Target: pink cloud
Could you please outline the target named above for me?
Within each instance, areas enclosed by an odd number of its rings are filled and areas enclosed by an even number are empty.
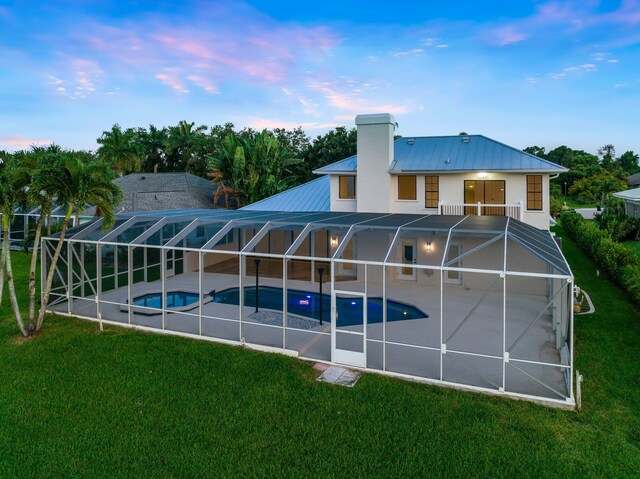
[[[355,94],[350,94],[338,91],[328,82],[322,83],[311,83],[309,86],[313,89],[322,93],[330,105],[335,108],[352,112],[355,114],[361,113],[378,112],[386,112],[394,114],[404,114],[410,111],[406,106],[389,104],[373,101]]]
[[[93,30],[88,42],[97,52],[108,57],[115,68],[126,69],[132,65],[153,74],[175,67],[183,73],[174,75],[170,84],[167,78],[160,79],[173,89],[176,82],[204,82],[188,78],[207,79],[209,86],[199,85],[206,91],[216,90],[226,82],[246,82],[262,84],[281,84],[289,80],[301,63],[311,63],[323,59],[327,50],[335,47],[339,41],[338,36],[328,29],[321,27],[306,28],[291,24],[276,24],[260,16],[253,18],[249,16],[217,22],[215,30],[209,26],[216,20],[211,18],[200,24],[158,23],[146,24],[144,29],[137,25],[127,26],[119,28],[99,26]],[[239,28],[237,22],[243,25]]]
[[[214,83],[212,83],[209,79],[196,75],[190,75],[186,78],[207,92],[212,93],[217,93],[218,91]]]
[[[502,47],[520,42],[528,38],[543,34],[554,34],[568,33],[604,25],[612,25],[633,26],[640,23],[640,2],[636,0],[623,0],[616,9],[606,12],[596,11],[597,3],[573,0],[564,2],[552,1],[539,4],[532,15],[519,19],[493,23],[480,32],[480,38],[489,44]]]
[[[179,93],[189,93],[189,91],[184,84],[178,77],[164,73],[159,73],[155,75],[155,78],[159,80],[163,83]]]
[[[640,3],[636,0],[623,0],[618,9],[605,16],[605,19],[613,22],[634,25],[640,22]]]
[[[52,140],[31,138],[19,136],[14,136],[12,137],[6,137],[0,138],[0,150],[16,151],[29,149],[31,146],[44,145],[52,144]]]
[[[507,26],[498,28],[489,33],[489,37],[493,36],[493,43],[499,46],[505,46],[517,43],[522,41],[526,39],[528,35],[518,30],[512,26]]]

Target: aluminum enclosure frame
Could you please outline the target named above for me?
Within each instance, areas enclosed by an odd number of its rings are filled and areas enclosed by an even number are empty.
[[[167,252],[180,251],[184,262],[187,253],[197,254],[197,289],[199,298],[197,335],[166,329],[166,316],[176,313],[162,305],[162,329],[146,328],[156,331],[222,341],[231,344],[249,344],[243,337],[243,325],[246,321],[243,278],[247,275],[247,259],[260,258],[282,262],[282,282],[283,310],[282,326],[272,326],[282,330],[282,348],[277,348],[256,344],[258,348],[300,355],[286,348],[289,331],[287,307],[288,267],[290,260],[329,263],[331,292],[335,291],[336,269],[341,263],[380,268],[383,273],[383,339],[366,339],[382,344],[383,358],[382,370],[363,368],[370,371],[438,384],[531,400],[570,408],[575,404],[573,390],[573,307],[568,310],[568,330],[566,342],[569,352],[565,365],[512,357],[510,351],[549,308],[555,308],[554,300],[560,295],[568,295],[567,305],[573,293],[573,277],[570,267],[551,235],[509,218],[494,221],[470,216],[452,217],[416,215],[338,213],[293,213],[246,211],[195,212],[178,215],[138,214],[117,216],[122,222],[97,240],[88,240],[87,236],[101,227],[101,220],[69,230],[65,243],[66,258],[58,265],[58,269],[66,269],[66,274],[58,271],[66,292],[55,297],[51,305],[67,303],[67,310],[54,312],[76,316],[73,301],[95,302],[95,314],[78,315],[90,319],[108,321],[101,316],[101,304],[106,303],[102,289],[102,247],[114,249],[115,280],[126,272],[118,270],[117,250],[127,249],[127,297],[132,299],[133,267],[133,250],[144,247],[145,269],[148,249],[159,250],[162,296],[167,297]],[[437,232],[446,234],[443,256],[439,264],[414,264],[410,268],[438,273],[440,277],[440,347],[412,346],[440,354],[440,377],[435,379],[389,371],[386,362],[387,346],[395,344],[387,338],[387,272],[392,268],[405,267],[393,255],[404,232]],[[473,353],[449,348],[447,343],[458,331],[443,338],[444,279],[447,272],[484,275],[502,286],[502,356]],[[238,341],[202,336],[203,312],[204,257],[209,254],[236,257],[238,262],[239,306]],[[514,344],[506,344],[506,323],[507,282],[511,278],[540,278],[563,285],[550,295],[550,301]],[[451,353],[502,361],[502,382],[494,389],[447,381],[443,375],[443,363],[446,355]],[[557,368],[565,372],[568,393],[564,394],[542,383],[547,388],[555,392],[560,399],[512,392],[505,389],[505,375],[508,364],[540,383],[523,369],[528,365]],[[385,231],[393,237],[380,262],[342,257],[349,242],[359,231]],[[330,257],[299,254],[300,246],[315,232],[333,229],[348,230],[341,237]],[[549,265],[549,273],[508,269],[507,258],[510,241],[518,245],[534,257]],[[463,259],[499,242],[503,245],[503,256],[500,268],[469,268],[462,265]],[[255,247],[272,232],[280,229],[291,230],[292,240],[283,253],[257,252]],[[488,239],[473,249],[451,258],[447,256],[453,235],[489,235]],[[253,235],[238,252],[217,246],[230,231],[244,229],[253,229]],[[219,226],[219,230],[200,247],[185,247],[186,238],[200,227],[208,225]],[[178,223],[187,223],[186,227],[160,245],[144,244],[147,240],[165,226]],[[86,279],[90,278],[83,261],[87,245],[95,247],[96,287],[85,288]],[[143,221],[151,223],[144,232],[128,242],[115,241],[127,228]],[[57,241],[56,236],[43,238],[43,271],[50,259],[48,252]],[[132,322],[132,304],[113,303],[128,308],[128,321],[112,323],[127,326],[145,328]],[[75,295],[75,285],[80,277],[82,294]],[[332,311],[331,329],[335,328],[334,316]],[[467,321],[468,317],[463,320],[458,329]],[[316,332],[326,336],[330,333]],[[79,266],[80,272],[73,271]]]

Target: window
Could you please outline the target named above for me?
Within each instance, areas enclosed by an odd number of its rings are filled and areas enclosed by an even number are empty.
[[[543,203],[542,190],[542,175],[527,175],[527,210],[542,210]]]
[[[356,176],[339,176],[339,198],[344,199],[356,199]]]
[[[425,208],[437,208],[439,200],[439,176],[425,176]]]
[[[416,176],[398,176],[398,200],[416,200]]]

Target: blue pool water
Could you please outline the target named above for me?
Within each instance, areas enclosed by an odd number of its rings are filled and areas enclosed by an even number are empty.
[[[320,295],[316,293],[287,289],[287,311],[292,314],[315,319],[320,319]],[[336,302],[338,317],[337,326],[345,326],[362,323],[362,298],[343,298],[337,297]],[[387,321],[428,318],[427,314],[414,306],[387,299]],[[283,299],[282,288],[262,286],[259,289],[259,307],[274,310],[283,310]],[[368,298],[367,307],[367,317],[368,323],[380,323],[383,319],[383,298],[375,298]],[[239,288],[235,287],[218,292],[211,293],[214,302],[237,305],[239,304]],[[330,322],[331,295],[327,294],[322,294],[322,316],[323,322]],[[245,306],[255,306],[256,300],[256,287],[244,287],[244,298]]]
[[[196,293],[181,291],[171,291],[167,293],[167,309],[183,307],[199,302],[199,295]],[[133,305],[137,306],[161,309],[162,307],[162,293],[151,293],[136,297],[133,300]]]

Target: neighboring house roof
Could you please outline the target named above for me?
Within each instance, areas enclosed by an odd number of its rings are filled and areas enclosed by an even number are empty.
[[[216,188],[209,180],[187,173],[134,173],[116,179],[114,182],[123,190],[124,198],[120,211],[127,212],[181,209],[208,209],[215,208],[213,198]]]
[[[620,198],[626,201],[629,201],[635,203],[640,203],[640,188],[631,189],[614,193],[613,192],[613,196]]]
[[[241,208],[243,210],[276,211],[293,211],[298,212],[321,211],[330,211],[330,176],[323,176],[283,192]]]
[[[640,173],[636,173],[627,177],[627,183],[631,186],[640,186]]]
[[[458,135],[454,136],[408,137],[394,140],[394,160],[390,166],[389,173],[395,174],[413,172],[428,172],[491,171],[511,171],[560,173],[568,170],[561,166],[481,135],[471,135],[465,136]],[[318,174],[355,173],[357,169],[357,155],[326,166],[314,171]]]

